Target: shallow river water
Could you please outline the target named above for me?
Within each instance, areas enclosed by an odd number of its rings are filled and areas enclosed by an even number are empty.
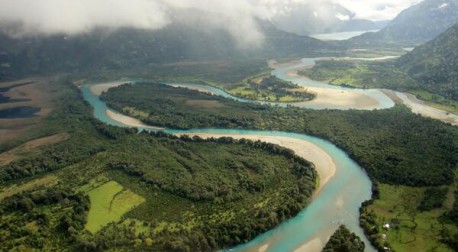
[[[336,173],[313,198],[312,202],[295,217],[284,222],[274,229],[260,235],[251,241],[231,249],[229,251],[321,251],[327,240],[340,224],[344,224],[363,239],[366,245],[366,251],[375,251],[364,235],[359,225],[359,207],[363,201],[370,199],[371,195],[371,183],[367,175],[361,167],[349,158],[347,154],[330,142],[315,137],[287,132],[219,129],[202,129],[182,130],[164,129],[144,125],[140,122],[134,123],[126,123],[127,116],[120,116],[121,119],[115,120],[107,114],[117,113],[110,110],[99,98],[100,93],[94,92],[91,88],[98,86],[116,86],[122,82],[112,83],[89,84],[81,87],[84,99],[89,102],[94,109],[94,116],[105,123],[123,127],[130,127],[134,126],[144,130],[163,130],[168,133],[175,134],[184,134],[205,133],[219,136],[228,135],[275,136],[304,140],[325,151],[332,159],[336,167]],[[315,59],[303,59],[299,62],[278,67],[271,73],[279,78],[298,84],[317,94],[316,100],[291,104],[265,102],[273,105],[284,106],[289,105],[312,109],[361,109],[365,110],[378,109],[386,109],[396,105],[385,93],[377,89],[355,89],[335,86],[301,77],[294,73],[298,68],[311,67],[315,64]],[[169,85],[185,87],[211,93],[243,102],[254,102],[248,100],[235,97],[218,88],[200,84],[178,83],[168,83]],[[406,104],[407,98],[401,93],[396,93]]]

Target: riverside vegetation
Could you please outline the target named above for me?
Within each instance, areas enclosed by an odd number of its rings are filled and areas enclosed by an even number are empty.
[[[306,89],[298,85],[291,82],[281,80],[273,75],[260,74],[262,75],[249,78],[240,84],[219,85],[229,93],[235,96],[252,100],[263,101],[288,102],[298,102],[310,100],[316,97],[313,93],[308,93]]]
[[[348,230],[344,225],[341,225],[336,231],[330,238],[326,245],[323,249],[323,252],[364,252],[365,246],[364,242],[362,242],[360,238],[353,233]]]
[[[375,62],[354,60],[349,61],[345,60],[319,60],[313,68],[300,70],[298,74],[317,80],[340,86],[360,88],[386,88],[414,94],[416,97],[429,103],[433,106],[458,114],[458,102],[453,90],[454,86],[450,82],[438,83],[433,83],[422,76],[423,80],[412,77],[404,70],[396,65],[396,62],[392,61]]]
[[[102,124],[91,117],[89,106],[83,103],[78,91],[68,80],[56,84],[66,91],[60,101],[62,106],[51,114],[42,125],[48,133],[66,133],[70,135],[69,139],[56,144],[44,147],[32,155],[8,164],[0,169],[0,188],[4,189],[16,184],[17,194],[2,199],[0,223],[1,250],[19,249],[58,250],[62,249],[84,251],[144,249],[175,251],[198,250],[202,251],[215,250],[247,241],[296,214],[307,205],[316,184],[316,173],[311,163],[295,155],[292,151],[272,144],[227,138],[204,140],[200,138],[179,137],[158,133],[139,132],[135,129],[125,129]],[[51,175],[54,182],[31,186],[37,178],[46,181]],[[22,188],[29,189],[22,193]]]
[[[455,209],[447,204],[443,205],[432,199],[446,190],[451,202],[455,197],[454,181],[458,158],[458,129],[444,123],[412,114],[408,109],[402,106],[397,106],[391,109],[375,111],[335,111],[331,110],[317,111],[291,107],[285,108],[247,103],[243,103],[191,90],[172,87],[155,83],[139,83],[135,85],[129,84],[110,89],[101,96],[109,106],[152,125],[174,128],[238,128],[285,131],[312,134],[329,140],[341,147],[368,172],[369,177],[377,184],[391,186],[403,186],[409,190],[419,191],[417,201],[404,196],[391,201],[396,204],[385,204],[379,208],[370,201],[362,211],[362,225],[367,230],[377,230],[373,240],[374,244],[381,249],[385,246],[395,247],[398,251],[408,251],[409,247],[399,239],[381,240],[383,220],[391,223],[390,217],[383,219],[381,213],[392,211],[394,216],[403,212],[402,208],[394,208],[401,202],[416,209],[416,214],[413,219],[419,221],[424,220],[423,216],[434,217],[433,221],[426,222],[437,227],[435,236],[431,237],[429,228],[419,228],[414,230],[417,241],[428,236],[427,243],[432,247],[447,247],[443,242],[450,244],[456,242],[458,230],[457,223],[444,218],[435,218],[442,216],[456,216]],[[389,193],[381,193],[380,200],[389,201]],[[382,191],[384,187],[375,186],[374,191]],[[373,220],[366,222],[365,216],[373,216]],[[405,232],[414,232],[406,227]],[[374,209],[386,209],[378,212]],[[423,207],[418,208],[420,201]],[[426,190],[427,186],[433,189]]]
[[[458,74],[457,65],[458,53],[456,49],[458,45],[456,38],[458,35],[458,24],[455,24],[439,36],[420,46],[396,60],[381,62],[355,61],[319,61],[314,68],[300,71],[301,74],[308,76],[313,79],[324,81],[339,85],[366,88],[387,88],[402,91],[409,92],[421,99],[430,103],[434,106],[458,114]],[[427,4],[435,4],[433,0]]]

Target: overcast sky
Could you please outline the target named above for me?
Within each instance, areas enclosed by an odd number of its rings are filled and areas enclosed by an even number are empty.
[[[100,26],[113,28],[124,27],[130,27],[152,29],[160,29],[171,23],[174,8],[189,9],[197,9],[212,12],[213,18],[206,23],[213,26],[218,26],[229,31],[234,37],[245,43],[251,43],[259,40],[262,36],[256,28],[256,19],[268,20],[274,17],[279,10],[292,3],[310,2],[314,4],[322,5],[329,1],[341,4],[356,14],[355,18],[360,18],[376,20],[391,19],[404,9],[420,0],[0,0],[0,25],[14,27],[14,35],[19,36],[26,34],[45,34],[62,33],[75,34],[85,32]]]

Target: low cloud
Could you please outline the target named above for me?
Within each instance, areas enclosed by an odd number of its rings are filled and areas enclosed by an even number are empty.
[[[270,19],[271,13],[268,9],[249,0],[234,0],[228,1],[208,0],[85,0],[0,0],[0,24],[11,36],[18,37],[30,35],[63,33],[71,35],[88,32],[98,27],[114,28],[129,27],[155,30],[163,28],[174,21],[175,10],[186,11],[200,10],[209,13],[204,23],[210,27],[227,30],[241,45],[248,46],[259,44],[263,37],[257,26],[256,19]]]
[[[257,20],[269,20],[276,15],[286,15],[291,8],[291,4],[304,3],[312,3],[316,6],[324,7],[331,2],[340,4],[349,9],[358,18],[371,19],[375,20],[392,18],[403,9],[421,0],[331,0],[327,1],[313,0],[0,0],[0,28],[15,37],[42,34],[50,34],[63,33],[71,35],[88,32],[98,27],[114,28],[129,27],[154,30],[161,29],[170,24],[176,19],[176,12],[181,13],[187,12],[192,13],[196,10],[209,14],[203,16],[204,21],[199,23],[212,28],[225,29],[243,46],[260,45],[264,35],[258,29]]]

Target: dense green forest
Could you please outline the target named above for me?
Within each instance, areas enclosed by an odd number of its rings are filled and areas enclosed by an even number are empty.
[[[330,238],[323,250],[323,252],[364,252],[365,245],[357,235],[351,232],[343,225],[341,225]]]
[[[239,102],[186,89],[175,88],[164,85],[148,83],[141,83],[133,85],[124,85],[110,90],[101,96],[113,108],[137,117],[150,125],[163,126],[171,128],[238,128],[268,130],[277,130],[310,134],[327,139],[341,147],[366,170],[371,178],[384,183],[417,186],[440,185],[452,183],[458,159],[458,128],[413,114],[402,105],[391,109],[375,111],[335,111],[331,110],[317,111],[291,107],[284,108]]]
[[[61,98],[62,108],[52,113],[42,126],[50,133],[67,132],[72,136],[66,141],[46,147],[26,158],[10,163],[0,169],[0,188],[5,189],[14,184],[15,195],[0,199],[1,250],[17,249],[97,251],[112,249],[128,250],[134,246],[138,249],[189,251],[193,250],[206,251],[219,249],[247,241],[296,214],[307,205],[316,184],[316,173],[311,163],[297,156],[290,150],[272,144],[227,138],[204,140],[200,138],[179,137],[158,133],[139,132],[135,129],[128,129],[108,126],[91,118],[89,106],[83,103],[78,89],[67,81],[55,84],[69,91]],[[32,186],[37,180],[54,181],[43,185]]]

